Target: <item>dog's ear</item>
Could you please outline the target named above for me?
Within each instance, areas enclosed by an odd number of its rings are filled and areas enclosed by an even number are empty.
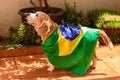
[[[50,28],[51,24],[47,21],[43,21],[38,30],[38,34],[41,36],[45,34],[50,31]]]

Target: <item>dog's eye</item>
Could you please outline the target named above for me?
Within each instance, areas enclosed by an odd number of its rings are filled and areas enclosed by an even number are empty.
[[[40,16],[38,15],[40,14],[36,14],[36,17]]]

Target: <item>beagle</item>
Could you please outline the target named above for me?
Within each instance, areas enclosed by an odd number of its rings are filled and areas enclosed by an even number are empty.
[[[48,37],[49,39],[49,36],[53,35],[53,32],[60,27],[59,26],[59,25],[52,21],[50,17],[45,13],[41,11],[34,13],[29,13],[27,17],[27,19],[28,23],[32,25],[35,29],[37,32],[40,37],[41,35],[42,43],[43,45],[44,43],[45,42]],[[109,50],[113,50],[114,47],[110,39],[103,30],[99,30],[99,33],[98,38],[100,36],[108,47],[111,49]],[[91,66],[90,67],[90,68],[95,69],[97,60],[96,51],[94,48],[94,54],[92,60],[93,61]],[[50,63],[48,65],[48,69],[49,71],[53,71],[54,70],[54,66]],[[84,31],[86,31],[89,29],[86,27],[81,27],[80,29]],[[90,34],[92,35],[92,31]],[[49,62],[48,59],[47,61]]]

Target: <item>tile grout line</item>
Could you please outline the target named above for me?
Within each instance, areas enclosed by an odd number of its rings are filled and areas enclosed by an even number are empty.
[[[17,64],[15,60],[15,57],[13,57],[14,65],[15,63],[15,68],[18,70]],[[21,80],[21,76],[18,76],[20,79]]]
[[[15,58],[13,58],[14,64],[15,64],[15,68],[18,69],[17,64],[15,60]]]
[[[106,66],[107,66],[114,72],[118,75],[120,75],[120,74],[113,69],[104,61],[102,62],[106,64]]]

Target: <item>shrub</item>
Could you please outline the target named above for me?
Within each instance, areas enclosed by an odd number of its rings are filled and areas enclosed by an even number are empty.
[[[98,28],[120,28],[120,14],[114,11],[102,9],[95,9],[97,10],[93,10],[88,13],[89,20],[91,24],[92,25],[93,25]]]
[[[17,28],[19,29],[16,29],[11,26],[9,30],[9,37],[6,42],[5,45],[14,45],[18,44],[25,45],[34,45],[39,44],[39,46],[41,42],[41,38],[39,37],[34,29],[34,28],[27,24],[22,24]]]
[[[76,7],[76,3],[74,1],[74,6],[70,6],[70,4],[65,1],[65,12],[62,20],[61,23],[64,24],[78,25],[80,25],[80,24],[82,20],[82,12],[77,12]]]
[[[101,9],[95,9],[97,10],[93,10],[88,13],[89,20],[91,24],[91,26],[95,26],[96,27],[104,30],[110,38],[111,39],[113,43],[120,43],[120,14],[114,11],[107,10]]]

